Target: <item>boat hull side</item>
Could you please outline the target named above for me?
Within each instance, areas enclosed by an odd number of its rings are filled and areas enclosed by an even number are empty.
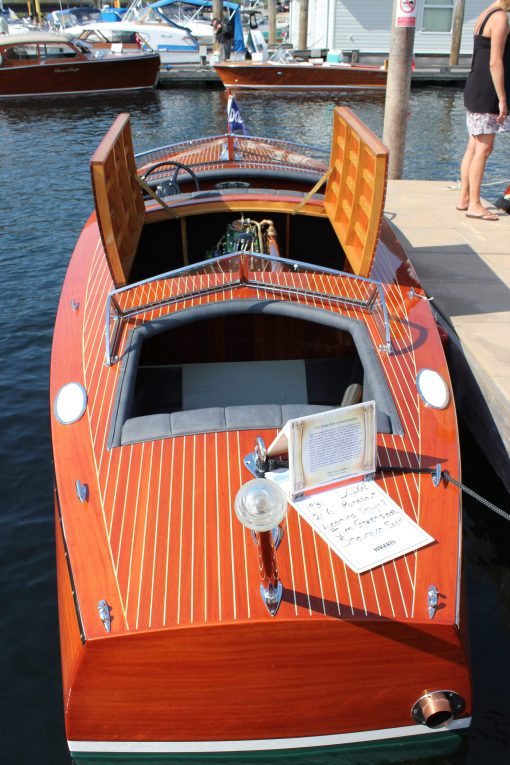
[[[60,64],[36,65],[29,67],[20,67],[4,68],[0,70],[0,97],[70,94],[75,93],[98,92],[113,90],[152,88],[157,82],[160,60],[157,56],[129,56],[123,59],[118,58],[91,60]]]
[[[387,75],[386,71],[374,68],[373,70],[353,67],[325,67],[318,65],[255,64],[249,62],[241,64],[221,64],[215,65],[215,69],[226,88],[246,88],[288,90],[317,89],[336,90],[365,89],[386,89]]]
[[[72,685],[72,680],[78,660],[83,650],[83,632],[79,620],[76,604],[73,595],[74,590],[70,576],[70,570],[67,562],[68,558],[60,518],[57,494],[55,490],[55,526],[56,548],[56,560],[59,614],[60,643],[64,706]]]
[[[74,765],[90,763],[97,765],[146,765],[153,763],[183,762],[183,757],[188,762],[223,762],[263,763],[267,765],[273,763],[298,765],[302,762],[307,765],[315,755],[318,763],[324,763],[324,755],[339,757],[342,765],[378,765],[414,759],[445,757],[461,750],[464,744],[468,727],[461,727],[454,730],[444,729],[440,732],[431,732],[423,726],[411,726],[404,736],[399,730],[384,738],[367,738],[358,742],[341,743],[341,737],[326,737],[322,739],[305,739],[256,741],[257,749],[227,749],[227,744],[239,742],[226,742],[224,750],[219,751],[211,746],[211,742],[204,742],[204,748],[199,752],[197,746],[191,751],[180,749],[171,750],[164,742],[155,743],[139,752],[136,742],[119,742],[106,749],[101,749],[103,742],[93,749],[87,750],[87,742],[69,742]],[[379,731],[370,731],[376,737]]]

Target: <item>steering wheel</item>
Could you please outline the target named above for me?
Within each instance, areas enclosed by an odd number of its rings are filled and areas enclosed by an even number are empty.
[[[143,176],[143,180],[146,180],[149,175],[162,166],[174,166],[175,169],[171,177],[168,179],[161,180],[161,187],[164,194],[167,195],[180,194],[181,190],[177,178],[180,169],[189,174],[194,182],[197,191],[199,191],[200,187],[198,179],[196,175],[190,167],[177,161],[164,160],[154,164],[147,170]]]

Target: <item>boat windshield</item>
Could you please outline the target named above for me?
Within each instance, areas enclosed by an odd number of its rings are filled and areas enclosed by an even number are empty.
[[[125,19],[131,21],[137,21],[146,24],[157,24],[162,25],[164,24],[173,25],[173,23],[161,10],[157,9],[142,7],[138,7],[132,9],[129,19],[126,14]]]
[[[170,15],[174,21],[181,24],[187,21],[201,21],[210,22],[212,18],[211,8],[206,8],[203,6],[198,6],[183,2],[176,2],[167,8],[167,15]]]
[[[262,291],[268,298],[284,300],[311,300],[313,305],[317,299],[346,307],[351,313],[359,310],[369,312],[372,316],[381,341],[381,348],[388,351],[392,348],[388,317],[382,286],[380,282],[327,268],[258,253],[239,251],[165,273],[112,291],[107,298],[106,323],[106,364],[115,363],[117,342],[124,321],[137,317],[137,325],[153,320],[155,310],[161,315],[165,314],[165,309],[184,300],[197,299],[237,288],[246,288],[260,295]]]
[[[289,49],[284,48],[283,46],[279,46],[271,55],[268,60],[271,62],[284,63],[295,63],[296,61],[292,53]]]
[[[93,8],[74,8],[66,11],[55,11],[47,15],[48,26],[56,28],[66,29],[85,24],[97,22],[101,20],[101,12]]]

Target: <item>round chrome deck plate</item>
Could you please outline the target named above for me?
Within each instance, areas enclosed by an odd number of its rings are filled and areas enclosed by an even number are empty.
[[[54,413],[57,420],[62,424],[67,425],[78,421],[83,415],[86,409],[87,403],[87,393],[83,386],[77,382],[72,382],[62,386],[55,397],[54,406]]]

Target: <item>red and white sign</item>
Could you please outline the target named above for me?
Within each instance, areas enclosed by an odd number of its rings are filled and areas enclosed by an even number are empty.
[[[398,0],[398,3],[396,17],[396,27],[416,27],[417,0]]]

